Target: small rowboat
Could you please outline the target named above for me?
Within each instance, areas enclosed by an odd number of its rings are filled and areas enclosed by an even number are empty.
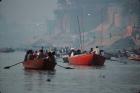
[[[92,65],[96,65],[100,66],[104,65],[105,59],[105,57],[99,55],[93,54],[87,53],[89,54],[83,54],[77,55],[70,57],[68,57],[68,60],[70,64],[75,65],[90,65],[88,66]]]
[[[140,61],[140,56],[138,55],[136,56],[131,56],[127,58],[130,60]]]
[[[56,63],[54,62],[47,62],[43,60],[30,60],[23,62],[24,69],[28,69],[39,70],[54,70]]]

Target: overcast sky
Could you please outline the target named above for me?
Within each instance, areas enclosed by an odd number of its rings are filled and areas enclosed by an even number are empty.
[[[5,18],[6,23],[34,23],[38,22],[36,23],[41,23],[47,19],[52,19],[54,18],[53,11],[54,10],[55,10],[57,6],[56,3],[58,1],[54,0],[2,0],[2,2],[0,2],[0,14],[2,18]]]
[[[0,47],[20,45],[20,44],[27,43],[26,41],[28,41],[33,37],[45,33],[46,29],[46,25],[47,19],[55,19],[54,13],[53,13],[54,11],[57,7],[57,0],[2,0],[0,3],[0,45],[1,45]],[[42,24],[44,25],[41,25]]]

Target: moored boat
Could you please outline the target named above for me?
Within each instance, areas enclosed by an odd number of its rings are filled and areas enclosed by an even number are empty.
[[[140,61],[140,55],[132,55],[134,56],[129,56],[128,59],[131,60]]]
[[[91,66],[92,65],[96,65],[100,66],[104,65],[105,59],[106,58],[100,55],[93,54],[87,53],[88,54],[83,54],[72,56],[73,57],[68,57],[68,60],[70,64],[75,65],[87,65]]]
[[[54,62],[47,62],[43,60],[29,60],[24,62],[23,63],[24,69],[28,69],[39,70],[54,70],[55,68],[56,63]]]

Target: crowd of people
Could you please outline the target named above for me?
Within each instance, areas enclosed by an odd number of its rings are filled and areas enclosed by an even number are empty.
[[[65,47],[67,48],[62,48],[61,50],[55,49],[52,53],[52,51],[45,50],[47,51],[43,50],[43,46],[40,50],[37,51],[37,50],[34,51],[30,49],[31,50],[27,50],[25,56],[24,61],[32,60],[41,59],[48,61],[52,60],[53,61],[55,62],[55,57],[54,55],[58,56],[56,55],[67,54],[69,55],[67,56],[72,56],[81,54],[86,53],[91,53],[99,55],[103,55],[103,51],[98,48],[100,47],[96,46],[95,48],[91,48],[88,52],[86,51],[82,51],[79,49],[71,48]]]
[[[69,56],[72,56],[86,53],[90,53],[98,55],[102,55],[103,56],[104,55],[104,51],[99,49],[99,47],[97,46],[94,48],[92,48],[88,51],[83,51],[83,53],[80,49],[76,49],[72,48],[71,49],[69,53]]]
[[[24,60],[25,62],[29,60],[43,60],[47,62],[56,62],[55,59],[55,55],[54,57],[55,53],[53,50],[53,52],[51,51],[47,51],[49,50],[44,51],[43,48],[37,51],[36,49],[35,51],[31,50],[27,50],[25,56]]]

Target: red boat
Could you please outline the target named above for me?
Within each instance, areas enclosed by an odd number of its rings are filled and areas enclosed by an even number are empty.
[[[23,62],[23,65],[25,69],[29,69],[38,70],[54,70],[56,63],[46,62],[42,60],[30,60]]]
[[[73,57],[68,57],[68,60],[70,64],[75,65],[90,65],[88,66],[92,65],[96,65],[100,66],[104,65],[105,59],[106,58],[100,55],[93,54],[87,53],[89,54],[83,54],[72,56]]]

